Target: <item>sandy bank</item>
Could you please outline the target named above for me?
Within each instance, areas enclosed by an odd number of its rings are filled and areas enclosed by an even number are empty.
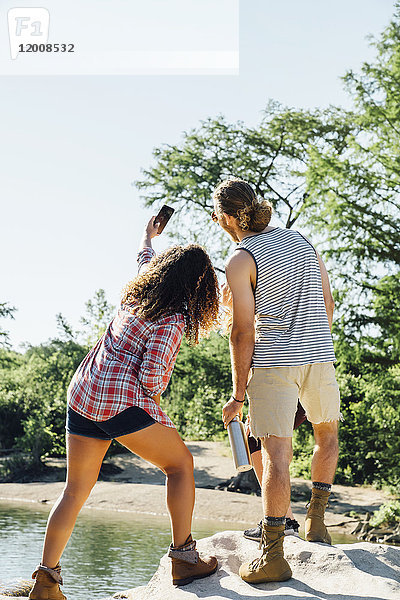
[[[209,519],[243,524],[243,526],[252,525],[260,519],[262,513],[260,497],[211,489],[234,474],[234,470],[229,448],[221,442],[188,442],[187,444],[195,459],[196,500],[195,519]],[[140,514],[166,515],[164,476],[161,472],[138,457],[130,454],[122,454],[111,458],[110,465],[121,469],[117,474],[108,475],[109,481],[99,481],[94,488],[85,506],[89,509],[100,509],[124,511]],[[388,497],[384,492],[366,487],[351,487],[335,485],[333,495],[327,513],[327,524],[339,532],[349,532],[353,526],[353,519],[343,516],[346,511],[354,510],[361,513],[376,510]],[[58,467],[47,480],[30,483],[14,483],[0,484],[0,500],[52,505],[63,488],[65,461],[52,461],[52,465]],[[301,500],[292,503],[295,516],[302,525],[306,510],[305,506],[307,499],[305,494],[311,485],[309,481],[293,479],[292,488]]]

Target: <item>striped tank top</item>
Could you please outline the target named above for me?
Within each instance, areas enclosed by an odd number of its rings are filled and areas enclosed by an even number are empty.
[[[236,247],[245,250],[253,256],[257,270],[257,279],[255,291],[256,339],[252,367],[275,367],[296,366],[321,362],[335,361],[333,345],[324,301],[319,263],[314,248],[299,232],[287,229],[277,228],[245,238]]]

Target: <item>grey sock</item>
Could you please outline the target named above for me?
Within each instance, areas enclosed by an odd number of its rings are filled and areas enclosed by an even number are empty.
[[[275,517],[265,516],[264,519],[264,523],[268,526],[278,526],[285,525],[285,516],[281,517]]]
[[[332,484],[325,483],[321,482],[312,482],[312,486],[317,489],[330,492],[331,490]]]

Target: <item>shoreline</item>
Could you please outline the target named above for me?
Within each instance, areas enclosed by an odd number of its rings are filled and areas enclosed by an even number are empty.
[[[194,515],[194,521],[216,521],[238,525],[242,528],[252,527],[262,518],[262,504],[259,496],[214,489],[219,484],[223,483],[235,474],[229,447],[222,442],[186,442],[195,459],[196,501]],[[112,457],[106,461],[108,469],[107,480],[97,482],[85,504],[84,510],[103,510],[141,515],[168,517],[165,501],[165,478],[162,472],[133,454],[123,453]],[[332,532],[340,534],[348,534],[353,530],[358,519],[344,514],[352,511],[361,514],[377,510],[382,503],[390,499],[390,495],[380,490],[368,487],[334,485],[332,494],[326,514],[326,522]],[[36,508],[40,506],[49,507],[54,503],[64,487],[65,459],[50,459],[47,464],[53,468],[52,473],[45,475],[41,480],[29,483],[0,483],[0,502],[22,503]],[[311,487],[311,482],[303,479],[292,479],[292,507],[294,515],[302,529],[306,512],[306,505]]]

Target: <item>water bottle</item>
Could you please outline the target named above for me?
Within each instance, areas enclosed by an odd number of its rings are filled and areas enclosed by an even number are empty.
[[[234,464],[238,472],[244,472],[252,469],[247,438],[243,422],[237,416],[228,424],[227,429],[232,452]]]

